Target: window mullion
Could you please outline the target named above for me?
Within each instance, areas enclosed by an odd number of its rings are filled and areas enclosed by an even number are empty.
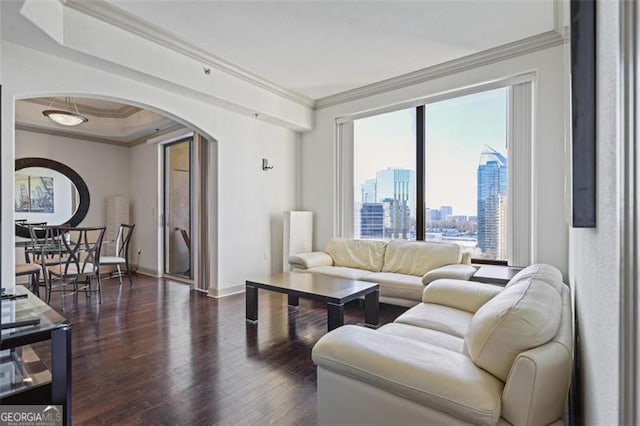
[[[416,240],[425,240],[425,162],[426,164],[425,155],[425,105],[416,107]]]

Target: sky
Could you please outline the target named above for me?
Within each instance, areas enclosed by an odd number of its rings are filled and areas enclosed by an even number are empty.
[[[503,88],[428,104],[426,109],[426,207],[437,208],[444,205],[453,206],[453,215],[477,215],[477,169],[481,152],[486,144],[507,156],[506,143],[507,117],[507,88]],[[354,121],[354,197],[356,202],[360,202],[360,186],[365,180],[374,178],[377,171],[392,167],[415,169],[416,158],[415,145],[415,108],[409,108]]]

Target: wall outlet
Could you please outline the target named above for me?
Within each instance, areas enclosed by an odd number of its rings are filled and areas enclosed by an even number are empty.
[[[265,250],[264,253],[264,258],[265,260],[269,260],[270,258],[270,254],[268,250]]]

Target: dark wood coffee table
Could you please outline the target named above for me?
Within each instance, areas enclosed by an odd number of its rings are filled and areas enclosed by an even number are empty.
[[[300,272],[287,272],[256,280],[246,280],[246,320],[254,323],[258,321],[258,288],[262,289],[287,294],[289,306],[299,306],[298,297],[321,301],[327,303],[328,325],[328,331],[332,330],[344,324],[344,304],[364,296],[365,325],[372,327],[377,327],[379,320],[378,306],[379,302],[379,287],[376,283],[345,279]]]

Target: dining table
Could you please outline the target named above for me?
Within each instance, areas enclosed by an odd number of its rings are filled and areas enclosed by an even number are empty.
[[[66,252],[65,246],[59,236],[55,238],[31,239],[17,238],[15,242],[15,247],[24,249],[25,259],[26,263],[33,263],[36,257],[42,259],[51,258],[55,255],[60,262]],[[50,277],[46,270],[47,266],[52,264],[45,261],[40,263],[45,286],[45,293],[50,287]],[[115,240],[103,240],[102,245],[113,243]],[[39,289],[37,285],[34,289],[34,293],[39,297]]]

